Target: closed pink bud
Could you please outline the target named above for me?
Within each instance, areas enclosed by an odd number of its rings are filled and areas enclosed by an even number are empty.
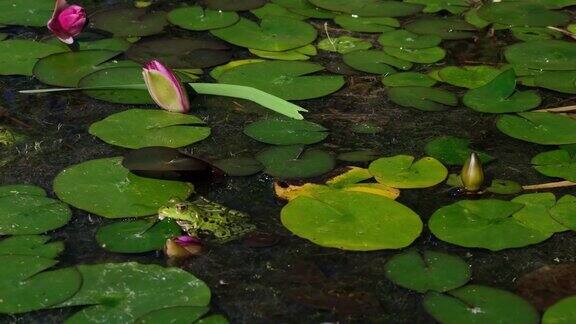
[[[56,0],[55,8],[52,17],[47,24],[48,29],[59,39],[66,44],[72,44],[74,41],[74,37],[80,34],[86,23],[86,14],[83,7],[76,5],[68,5],[66,0]]]
[[[154,60],[144,66],[142,74],[148,90],[152,98],[160,107],[168,111],[182,113],[187,113],[190,109],[189,99],[183,86],[173,72],[158,61]]]

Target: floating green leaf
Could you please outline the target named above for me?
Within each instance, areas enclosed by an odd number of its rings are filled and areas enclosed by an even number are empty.
[[[406,30],[396,30],[394,31],[386,32],[381,35],[378,39],[378,41],[381,45],[386,46],[402,48],[419,49],[423,49],[427,48],[434,47],[440,44],[442,40],[439,36],[433,35],[419,35]]]
[[[163,146],[175,148],[185,146],[202,140],[206,138],[210,135],[210,128],[206,127],[203,121],[196,117],[191,115],[169,112],[161,110],[139,109],[132,109],[114,114],[102,120],[91,125],[89,131],[93,135],[110,144],[134,149],[151,146]]]
[[[336,91],[345,84],[342,76],[327,75],[315,76],[306,75],[323,70],[322,66],[316,64],[303,62],[281,61],[268,61],[266,62],[242,65],[234,68],[222,74],[218,80],[221,83],[226,83],[253,87],[279,97],[286,100],[300,100],[314,98],[324,96]]]
[[[3,197],[17,195],[23,195],[38,196],[42,197],[46,196],[45,190],[39,187],[31,185],[8,185],[4,186],[0,186],[0,198]]]
[[[343,59],[346,64],[357,70],[365,72],[386,75],[395,73],[394,67],[404,70],[408,70],[412,68],[413,64],[411,62],[391,56],[379,50],[358,50],[343,55]]]
[[[434,63],[441,60],[445,57],[446,53],[442,48],[438,47],[433,47],[417,49],[397,47],[384,47],[384,52],[390,55],[400,59],[412,62],[417,63],[427,64]]]
[[[168,21],[173,24],[185,29],[196,31],[208,30],[213,29],[227,27],[235,23],[239,20],[239,16],[234,12],[228,12],[205,9],[199,6],[190,6],[186,7],[178,8],[169,12],[167,16]]]
[[[260,62],[264,62],[266,60],[258,59],[243,59],[245,60],[240,60],[230,61],[229,63],[222,65],[216,67],[210,71],[210,76],[215,79],[218,80],[223,73],[241,65],[256,63]]]
[[[169,323],[200,323],[196,321],[210,310],[208,307],[200,306],[174,306],[176,307],[163,308],[158,310],[152,311],[137,319],[135,323],[138,324]]]
[[[549,28],[543,27],[512,27],[511,30],[514,37],[520,40],[528,42],[529,41],[535,41],[542,40],[555,39],[562,38],[563,34],[555,30]]]
[[[222,170],[229,176],[247,176],[255,174],[261,171],[264,167],[259,161],[253,158],[249,157],[232,157],[230,158],[224,159],[213,162],[214,166]]]
[[[281,222],[292,232],[321,246],[332,247],[348,250],[365,251],[384,249],[397,249],[410,245],[419,235],[422,229],[422,223],[418,215],[407,207],[391,199],[372,194],[337,190],[331,190],[315,192],[312,197],[300,196],[292,200],[281,211]]]
[[[334,17],[336,13],[320,8],[316,7],[306,0],[272,0],[272,2],[282,6],[298,14],[312,18],[326,19],[330,19]]]
[[[232,0],[234,1],[226,0],[205,0],[206,4],[209,8],[213,10],[232,11],[242,11],[251,10],[262,6],[267,2],[264,0]]]
[[[422,18],[407,24],[404,28],[414,33],[422,35],[436,35],[444,39],[448,40],[472,38],[475,34],[476,28],[472,25],[462,20],[451,18]]]
[[[73,206],[104,217],[111,218],[133,217],[146,216],[156,214],[157,210],[168,202],[171,198],[186,199],[193,191],[192,185],[181,182],[161,180],[140,177],[132,174],[121,165],[122,157],[115,157],[88,161],[64,169],[54,180],[54,190],[59,198]]]
[[[393,87],[388,90],[388,95],[393,102],[404,107],[410,107],[425,111],[440,111],[448,108],[444,105],[455,106],[459,103],[457,97],[452,93],[445,90],[435,88],[423,87]]]
[[[558,302],[546,310],[543,316],[542,320],[542,324],[566,324],[576,322],[576,296],[572,296],[563,299]]]
[[[39,59],[55,53],[66,51],[59,46],[28,40],[6,40],[0,42],[0,75],[32,75],[32,71],[34,66]]]
[[[274,3],[268,3],[263,6],[259,8],[251,10],[254,15],[261,19],[266,18],[274,19],[274,17],[281,17],[299,20],[303,20],[308,18],[308,17],[295,13],[291,11],[284,7]]]
[[[54,4],[52,1],[40,0],[4,0],[0,2],[0,24],[11,25],[18,25],[38,27],[43,27],[51,17],[54,9]]]
[[[360,50],[366,50],[371,48],[372,44],[364,39],[348,36],[341,36],[334,38],[327,38],[323,39],[318,42],[318,48],[326,51],[335,52],[339,53],[344,54]]]
[[[448,11],[453,14],[459,14],[465,12],[469,7],[471,3],[469,0],[407,0],[404,2],[410,3],[421,4],[426,6],[423,11],[427,13],[435,13],[444,10]]]
[[[410,86],[417,87],[431,87],[435,85],[437,81],[425,74],[414,72],[404,72],[402,73],[398,73],[383,77],[382,82],[385,86],[394,87]]]
[[[173,222],[164,220],[159,222],[153,222],[145,220],[136,220],[134,221],[122,221],[110,224],[99,228],[96,237],[97,242],[105,249],[109,251],[123,253],[139,253],[160,250],[164,247],[167,239],[177,236],[181,233],[181,228]]]
[[[282,60],[307,60],[311,58],[309,57],[318,54],[315,46],[311,44],[305,46],[298,48],[290,50],[277,52],[265,51],[250,49],[249,50],[251,53],[263,58],[275,59]]]
[[[161,11],[151,12],[149,10],[136,8],[114,8],[100,11],[99,11],[90,16],[90,25],[95,28],[109,32],[113,34],[117,37],[137,37],[153,35],[162,32],[164,28],[169,23],[166,19],[166,12]]]
[[[539,321],[539,315],[532,305],[515,294],[502,290],[490,287],[477,285],[468,285],[448,292],[448,295],[432,292],[428,293],[424,299],[424,306],[427,312],[439,322],[447,324],[468,323],[480,323],[523,324],[537,324]]]
[[[530,142],[547,145],[559,145],[576,143],[576,120],[570,117],[552,113],[540,112],[526,112],[515,115],[507,115],[503,116],[498,120],[497,125],[498,129],[507,135],[518,139]]]
[[[308,178],[318,176],[328,172],[334,168],[335,163],[334,158],[330,154],[320,150],[311,149],[306,151],[303,146],[294,145],[282,146],[271,147],[260,152],[256,155],[256,159],[262,163],[265,167],[264,172],[273,176],[283,178]]]
[[[460,67],[452,66],[445,67],[438,71],[438,75],[442,81],[456,86],[471,89],[482,87],[498,76],[501,72],[501,70],[490,66],[482,65],[476,66],[464,66]]]
[[[566,180],[576,182],[576,151],[573,145],[569,146],[565,146],[560,149],[541,153],[534,157],[531,162],[537,171],[547,176],[562,178]]]
[[[482,163],[488,163],[495,159],[487,154],[469,148],[470,140],[451,136],[441,136],[433,139],[426,144],[425,149],[426,154],[437,159],[444,164],[451,165],[463,165],[473,152],[477,153]]]
[[[316,38],[317,34],[316,30],[310,25],[304,22],[298,20],[276,16],[262,19],[260,25],[242,17],[239,22],[231,26],[210,31],[212,34],[232,44],[249,48],[268,51],[283,51],[301,47],[310,43]]]
[[[564,226],[572,230],[572,231],[576,231],[576,197],[571,195],[565,195],[558,200],[556,204],[550,210],[550,214],[552,218]]]
[[[576,71],[544,71],[534,76],[534,80],[535,86],[552,90],[560,92],[572,94],[576,94]]]
[[[360,17],[356,15],[339,15],[334,18],[334,22],[341,26],[343,28],[350,31],[360,32],[375,33],[381,33],[390,31],[394,30],[395,27],[399,27],[400,25],[397,19],[392,18],[388,17]]]
[[[56,258],[64,249],[64,242],[56,242],[46,243],[50,240],[50,236],[38,235],[19,235],[8,237],[0,241],[0,255],[16,255],[33,256],[51,259]]]
[[[515,194],[521,192],[522,192],[523,188],[522,187],[519,183],[512,181],[508,180],[494,179],[491,184],[487,189],[486,187],[486,191],[498,194]]]
[[[293,120],[279,119],[277,120],[263,120],[252,123],[243,130],[245,134],[254,139],[268,144],[279,145],[312,144],[319,142],[325,139],[328,135],[327,129],[320,125],[312,122],[300,120]]]
[[[563,25],[570,19],[566,13],[562,12],[548,10],[544,5],[524,1],[520,2],[507,2],[500,2],[488,3],[484,5],[478,10],[478,14],[481,18],[493,23],[496,23],[508,26],[539,26],[543,27],[550,26]]]
[[[144,82],[142,75],[142,68],[138,66],[133,67],[116,67],[104,69],[95,72],[84,77],[79,81],[78,86],[84,88],[99,87],[120,85],[140,84]],[[85,90],[84,93],[91,97],[101,100],[115,103],[132,104],[152,104],[154,102],[146,89],[139,90],[125,89],[115,89],[111,88],[100,90]]]
[[[448,174],[447,170],[440,162],[435,159],[430,157],[426,157],[414,162],[414,157],[406,155],[398,155],[391,157],[384,157],[372,162],[369,167],[370,172],[372,173],[378,182],[396,188],[421,188],[430,187],[440,183],[445,180]]]
[[[386,277],[396,284],[408,289],[424,293],[430,290],[442,292],[454,289],[465,285],[470,279],[471,274],[469,265],[459,257],[443,253],[432,251],[424,251],[421,255],[415,248],[408,251],[394,256],[385,264]]]
[[[514,218],[526,226],[537,230],[544,233],[554,233],[569,230],[551,217],[550,210],[556,203],[556,199],[553,193],[534,193],[532,194],[526,194],[516,197],[510,201],[524,204],[524,208],[514,214]]]
[[[422,10],[423,6],[419,5],[396,1],[374,0],[359,1],[339,0],[309,0],[309,2],[318,7],[337,12],[343,12],[356,15],[363,17],[399,17],[412,15]]]
[[[540,40],[542,41],[525,42],[514,44],[508,47],[505,51],[505,56],[508,62],[516,66],[529,69],[540,70],[576,70],[576,43],[557,40]]]

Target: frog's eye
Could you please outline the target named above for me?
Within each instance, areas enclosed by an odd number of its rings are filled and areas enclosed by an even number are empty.
[[[184,204],[177,204],[175,207],[178,212],[185,212],[188,208],[188,206]]]

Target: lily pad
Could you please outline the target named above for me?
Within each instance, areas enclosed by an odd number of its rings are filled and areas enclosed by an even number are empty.
[[[463,103],[467,106],[477,111],[487,113],[506,113],[527,111],[535,108],[539,106],[541,102],[540,96],[534,91],[515,92],[516,82],[516,78],[513,68],[503,72],[490,82],[481,87],[470,90],[463,96]]]
[[[529,69],[540,70],[576,70],[576,43],[557,40],[541,40],[543,41],[524,42],[511,45],[504,52],[507,61],[515,66]]]
[[[545,27],[512,27],[511,30],[514,37],[520,40],[528,42],[533,41],[553,39],[558,39],[563,37],[563,34],[555,30]]]
[[[524,204],[493,199],[477,200],[478,201],[464,200],[438,209],[430,219],[428,225],[432,233],[441,240],[454,244],[466,247],[477,247],[484,248],[494,251],[525,246],[541,242],[552,236],[551,232],[542,232],[527,226],[512,216],[524,208]]]
[[[351,67],[357,70],[370,73],[386,75],[395,73],[395,69],[393,67],[403,70],[407,70],[411,69],[413,65],[411,62],[391,56],[379,50],[360,50],[344,54],[343,57],[344,62]]]
[[[423,49],[437,46],[441,43],[442,39],[438,36],[434,35],[419,35],[406,30],[396,30],[394,31],[386,32],[381,35],[378,39],[378,41],[381,45],[386,46],[402,48],[419,49]]]
[[[471,38],[475,36],[476,27],[462,20],[451,18],[421,18],[405,25],[404,28],[414,33],[422,35],[435,35],[447,40],[451,40]]]
[[[308,18],[308,17],[301,15],[291,11],[284,7],[274,3],[268,3],[263,6],[259,8],[251,10],[254,15],[261,19],[266,18],[272,18],[280,16],[281,17],[299,20],[304,20]]]
[[[397,19],[388,17],[360,17],[356,15],[339,15],[334,18],[334,22],[341,26],[343,28],[349,31],[372,33],[380,33],[392,31],[395,27],[399,27],[400,25]]]
[[[383,77],[382,82],[385,86],[394,87],[410,86],[417,87],[431,87],[435,85],[437,81],[425,74],[414,72],[402,72]]]
[[[65,50],[58,46],[29,40],[6,40],[0,42],[0,75],[22,75],[31,76],[33,68],[37,61],[41,58],[57,53],[65,51]]]
[[[390,55],[400,59],[416,63],[427,64],[434,63],[441,60],[445,57],[446,53],[442,48],[438,47],[433,47],[417,49],[398,47],[384,47],[384,52]]]
[[[134,217],[153,215],[172,198],[185,199],[194,191],[191,184],[181,182],[151,179],[136,176],[123,167],[121,157],[115,157],[88,161],[65,169],[54,179],[54,190],[59,198],[73,206],[104,217],[111,218]]]
[[[256,159],[262,163],[265,167],[264,172],[275,177],[286,178],[308,178],[318,176],[328,172],[334,168],[335,162],[332,155],[324,151],[313,149],[305,150],[304,146],[296,145],[282,146],[271,147],[260,152],[256,155]]]
[[[388,95],[393,102],[401,106],[414,108],[425,111],[439,111],[447,109],[446,105],[451,106],[455,106],[459,103],[457,97],[452,93],[442,89],[423,87],[393,87],[388,90]]]
[[[421,4],[426,6],[423,10],[423,12],[428,13],[434,13],[445,10],[453,14],[459,14],[464,12],[470,8],[471,2],[468,0],[407,0],[404,2],[410,3]]]
[[[573,146],[567,146],[560,149],[537,154],[531,161],[537,171],[547,176],[561,178],[569,181],[576,182],[576,151]]]
[[[258,59],[246,59],[242,60],[238,60],[230,61],[229,63],[222,65],[216,67],[210,71],[210,76],[215,79],[218,80],[223,73],[228,71],[238,66],[242,65],[256,63],[263,62],[266,60]]]
[[[213,10],[232,11],[245,11],[257,8],[263,6],[266,2],[266,0],[204,0],[208,8]]]
[[[372,162],[369,167],[370,172],[376,179],[380,183],[396,188],[424,188],[433,186],[442,182],[446,179],[448,172],[446,168],[437,160],[430,157],[426,157],[414,162],[414,157],[406,155],[399,155],[391,157],[384,157]]]
[[[64,249],[64,242],[54,242],[46,243],[50,240],[50,236],[38,235],[19,235],[17,236],[11,236],[0,241],[0,255],[16,255],[33,256],[51,259],[56,258]]]
[[[70,299],[57,307],[63,307],[87,305],[87,306],[66,320],[71,323],[126,323],[134,320],[153,311],[178,306],[188,306],[203,307],[208,305],[210,298],[210,290],[204,283],[186,271],[176,268],[164,268],[157,265],[145,265],[132,262],[130,263],[113,263],[93,265],[83,265],[77,266],[77,270],[81,273],[83,280],[82,288]]]
[[[550,209],[550,214],[552,218],[564,226],[572,230],[572,231],[576,231],[576,197],[569,195],[565,195],[559,199],[555,205]]]
[[[106,67],[121,66],[120,63],[116,63],[102,64],[122,53],[117,51],[99,50],[87,50],[85,51],[58,53],[50,55],[39,60],[35,65],[33,69],[34,76],[40,81],[46,84],[65,87],[76,87],[81,78],[98,70]]]
[[[316,30],[310,25],[304,22],[298,20],[276,16],[269,18],[265,18],[261,20],[260,25],[242,17],[235,25],[210,31],[212,34],[232,44],[249,48],[268,51],[283,51],[292,49],[306,45],[314,41],[317,35]]]
[[[343,12],[356,15],[363,17],[397,17],[408,16],[420,12],[424,7],[420,5],[396,1],[376,0],[355,1],[341,0],[309,0],[309,2],[318,7],[337,12]]]
[[[550,210],[556,205],[556,199],[553,193],[535,193],[531,194],[526,194],[516,197],[510,201],[524,204],[524,208],[514,214],[514,218],[521,222],[524,225],[544,233],[553,233],[566,231],[568,229],[553,218],[552,219]]]
[[[443,68],[437,73],[441,80],[442,81],[455,86],[471,89],[482,87],[497,77],[502,71],[498,69],[490,66],[482,65],[477,66],[463,66],[461,67],[451,66]]]
[[[508,26],[542,26],[540,27],[563,25],[569,21],[569,15],[563,12],[548,10],[544,5],[527,2],[507,2],[486,3],[478,11],[478,15],[483,19],[490,22]]]
[[[348,36],[341,36],[334,38],[327,38],[323,39],[318,42],[318,48],[326,51],[335,52],[339,53],[344,54],[360,50],[366,50],[371,48],[372,44],[364,39]]]
[[[205,126],[204,122],[195,116],[158,110],[144,109],[131,109],[111,115],[104,119],[91,125],[89,131],[93,135],[110,144],[134,149],[151,146],[164,146],[174,148],[185,146],[202,140],[206,138],[210,135],[210,128]]]
[[[219,160],[214,162],[215,166],[223,171],[229,176],[247,176],[255,174],[263,170],[264,166],[257,160],[253,158],[247,157],[232,157],[225,159]]]
[[[492,156],[469,148],[470,140],[451,136],[440,136],[428,142],[425,147],[426,154],[437,159],[444,164],[451,165],[463,165],[473,152],[477,153],[482,163],[488,163],[495,159]]]
[[[265,51],[250,49],[249,50],[251,53],[263,58],[275,59],[282,60],[308,60],[312,56],[317,55],[317,51],[315,46],[311,44],[298,48],[290,50],[277,52]]]
[[[15,314],[28,312],[50,307],[66,300],[73,296],[79,289],[82,283],[82,279],[79,273],[73,268],[66,268],[50,271],[43,271],[53,266],[58,262],[52,259],[37,256],[23,255],[1,255],[0,260],[2,266],[0,269],[0,308],[0,313],[5,314]]]
[[[244,129],[244,133],[250,137],[261,142],[269,144],[278,145],[313,144],[324,140],[328,135],[327,129],[320,125],[312,122],[301,120],[282,119],[278,120],[261,120],[250,124]]]
[[[225,64],[230,60],[231,56],[229,48],[225,43],[211,39],[177,38],[159,38],[136,43],[126,52],[126,56],[130,59],[143,64],[152,60],[158,60],[171,68],[202,68]]]
[[[316,7],[306,0],[273,0],[271,2],[282,6],[297,14],[312,18],[325,19],[330,19],[335,17],[337,14],[331,11]]]
[[[424,251],[421,256],[416,249],[412,249],[404,253],[396,255],[389,260],[385,265],[386,277],[396,284],[408,289],[414,290],[421,293],[424,293],[430,290],[440,292],[451,290],[463,286],[470,280],[471,274],[469,265],[459,257],[439,252],[431,251]]]
[[[309,240],[318,245],[356,251],[367,251],[383,249],[398,249],[409,245],[419,236],[422,229],[422,223],[418,215],[407,207],[391,199],[368,193],[332,190],[315,193],[312,197],[306,196],[300,196],[290,201],[281,211],[281,221],[290,231],[299,236]]]
[[[38,196],[42,197],[46,196],[45,190],[39,187],[31,185],[7,185],[5,186],[0,186],[0,198],[5,196],[22,195]]]
[[[152,311],[137,319],[135,323],[136,324],[171,323],[198,323],[200,318],[209,311],[209,307],[199,306],[177,306],[173,307],[165,308],[158,310]]]
[[[149,12],[149,10],[137,8],[114,8],[96,12],[90,16],[90,26],[94,28],[106,31],[112,33],[116,37],[138,37],[154,35],[162,32],[164,27],[168,25],[166,18],[166,12],[161,11]]]
[[[169,22],[182,28],[195,31],[200,31],[213,29],[227,27],[235,23],[239,20],[238,14],[234,12],[229,12],[205,9],[199,6],[189,6],[187,7],[178,8],[169,12],[167,18]]]
[[[138,84],[143,84],[144,82],[142,75],[142,67],[116,67],[99,70],[82,78],[77,85],[80,87],[93,87]],[[110,89],[104,90],[85,90],[84,93],[93,98],[109,102],[127,104],[153,104],[154,102],[147,90]]]
[[[153,222],[145,220],[137,220],[133,221],[122,221],[110,224],[99,228],[95,238],[101,247],[109,251],[121,253],[139,253],[160,250],[164,247],[167,239],[175,237],[181,233],[181,229],[178,225],[171,221],[166,220],[157,222]]]
[[[569,323],[576,322],[576,296],[572,296],[563,299],[546,310],[543,316],[542,320],[542,324],[565,324]]]
[[[523,191],[523,190],[522,186],[518,183],[513,181],[507,180],[498,179],[494,179],[491,183],[491,184],[487,189],[486,187],[486,191],[498,194],[516,194]]]
[[[559,145],[576,143],[576,120],[570,117],[552,113],[540,112],[524,112],[517,115],[507,115],[503,116],[498,120],[497,125],[498,129],[507,135],[521,140],[546,145]]]
[[[534,82],[536,86],[560,92],[572,94],[576,94],[576,71],[544,71],[538,74],[534,78]]]
[[[242,65],[234,68],[220,75],[218,82],[253,87],[286,100],[301,100],[314,98],[324,96],[336,91],[344,85],[344,80],[342,76],[327,75],[313,76],[309,76],[306,74],[322,71],[324,67],[311,63],[287,61],[268,61],[258,63]]]
[[[0,24],[9,25],[17,25],[39,27],[43,27],[51,17],[54,9],[54,2],[45,0],[5,0],[0,3]]]
[[[477,285],[469,285],[450,291],[447,295],[434,292],[431,292],[426,295],[423,302],[427,312],[439,322],[447,324],[468,323],[478,323],[525,324],[537,324],[539,321],[539,315],[532,305],[515,294],[502,290],[490,287]]]

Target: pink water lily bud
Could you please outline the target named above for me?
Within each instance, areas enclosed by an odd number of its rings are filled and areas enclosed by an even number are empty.
[[[203,248],[201,241],[197,238],[189,236],[181,236],[166,240],[166,246],[165,244],[164,252],[169,258],[184,259],[190,257],[194,255],[198,255],[202,252]]]
[[[74,41],[74,37],[80,34],[86,23],[86,14],[83,7],[76,5],[70,5],[64,0],[56,0],[55,7],[52,17],[47,24],[48,29],[59,39],[66,44],[72,44]]]
[[[181,113],[185,113],[190,110],[190,106],[188,96],[183,86],[176,76],[172,71],[157,60],[154,60],[147,63],[143,69],[143,77],[149,92],[154,101],[162,108],[168,111]]]

